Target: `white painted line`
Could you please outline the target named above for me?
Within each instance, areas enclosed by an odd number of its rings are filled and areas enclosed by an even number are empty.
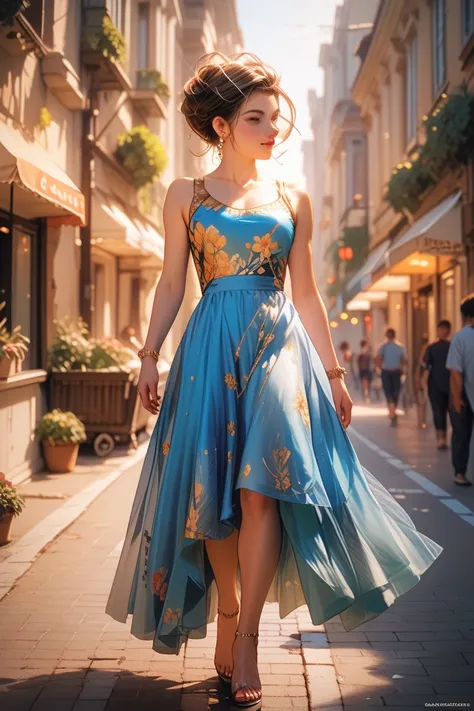
[[[474,525],[474,512],[462,503],[453,497],[446,491],[434,483],[424,475],[418,472],[400,460],[395,458],[390,454],[379,448],[378,452],[379,456],[386,458],[388,463],[400,470],[409,478],[420,486],[426,492],[438,498],[438,500],[469,524]],[[375,451],[373,442],[361,434],[351,426],[350,433],[363,442],[366,446]]]
[[[99,479],[83,489],[41,521],[10,548],[11,555],[0,564],[0,600],[6,595],[21,576],[29,569],[37,555],[66,528],[82,514],[95,499],[128,470],[144,459],[148,445],[148,441],[138,447],[138,449],[119,466],[103,478]],[[123,544],[122,540],[119,545]]]
[[[125,536],[114,548],[111,552],[108,557],[119,557],[121,553],[123,546],[125,538]]]

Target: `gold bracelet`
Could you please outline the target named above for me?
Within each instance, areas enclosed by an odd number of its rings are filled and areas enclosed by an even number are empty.
[[[341,378],[342,380],[344,375],[347,375],[347,371],[344,367],[338,366],[335,367],[326,371],[326,372],[328,379]]]
[[[150,356],[154,358],[155,362],[157,362],[160,354],[158,351],[151,349],[147,348],[143,348],[138,351],[138,356],[141,361],[146,356]]]

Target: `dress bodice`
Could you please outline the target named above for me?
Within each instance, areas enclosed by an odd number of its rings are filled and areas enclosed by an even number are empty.
[[[285,183],[277,181],[279,194],[276,200],[268,204],[249,208],[237,208],[225,205],[209,194],[205,187],[203,178],[194,178],[194,193],[189,213],[189,236],[192,256],[200,283],[202,293],[212,279],[233,275],[237,276],[251,274],[273,276],[274,283],[278,288],[283,289],[288,257],[293,240],[296,221],[293,207],[287,195]]]

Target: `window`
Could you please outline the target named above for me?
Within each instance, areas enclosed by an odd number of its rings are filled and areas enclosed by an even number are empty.
[[[407,144],[416,136],[417,116],[417,73],[418,67],[417,46],[418,44],[416,35],[414,36],[407,48],[406,75],[406,122]]]
[[[149,69],[149,3],[139,3],[138,8],[138,27],[137,48],[138,46],[137,55],[137,66],[138,70]]]
[[[0,213],[0,302],[6,301],[5,307],[0,313],[0,318],[7,318],[6,328],[10,331],[17,325],[21,326],[21,332],[30,339],[27,355],[22,365],[23,370],[42,368],[41,358],[42,292],[40,276],[42,269],[42,232],[37,223],[14,218],[13,234],[11,234],[9,215]]]
[[[36,2],[32,2],[23,12],[24,17],[26,18],[33,28],[39,37],[43,37],[44,19],[44,0],[37,0]]]
[[[110,11],[111,19],[115,26],[123,33],[124,29],[124,0],[110,0]]]
[[[437,93],[440,89],[445,80],[446,67],[445,66],[445,0],[433,0],[432,14],[433,30],[433,76],[434,92]]]
[[[462,33],[463,45],[466,44],[474,32],[474,0],[462,0]]]

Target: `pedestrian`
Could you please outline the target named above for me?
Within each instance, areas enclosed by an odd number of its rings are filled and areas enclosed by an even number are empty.
[[[367,339],[362,339],[360,342],[360,350],[357,359],[359,374],[359,379],[361,384],[363,397],[366,404],[370,404],[370,391],[373,373],[374,364],[371,349]]]
[[[230,59],[218,51],[201,56],[194,76],[184,86],[181,110],[193,132],[219,151],[220,163],[208,176],[175,179],[168,188],[164,203],[165,259],[154,299],[138,386],[143,405],[158,416],[142,468],[122,550],[105,611],[123,623],[132,614],[131,634],[151,640],[155,652],[178,655],[187,639],[202,639],[218,613],[214,663],[221,681],[230,684],[232,707],[261,708],[262,696],[257,654],[259,621],[265,601],[278,601],[282,617],[307,604],[314,623],[322,623],[338,613],[346,631],[377,616],[415,585],[443,548],[419,532],[398,501],[360,464],[347,434],[352,405],[331,338],[327,314],[313,278],[311,249],[312,213],[309,193],[284,182],[264,180],[257,172],[256,160],[269,160],[278,131],[280,97],[290,106],[292,119],[281,138],[286,141],[294,124],[294,105],[279,84],[279,75],[254,54],[242,53]],[[158,394],[158,353],[183,299],[189,249],[203,290],[172,360],[160,409]],[[283,289],[287,264],[291,270],[292,300]]]
[[[461,314],[465,326],[451,338],[446,365],[450,372],[450,404],[449,411],[452,428],[452,462],[455,474],[454,481],[457,485],[469,486],[473,483],[466,478],[466,474],[469,460],[470,444],[473,426],[474,396],[474,292],[464,298],[461,303]]]
[[[423,361],[425,353],[429,340],[426,334],[422,339],[422,343],[419,357],[415,365],[414,381],[415,391],[415,400],[417,408],[417,419],[418,427],[422,429],[427,429],[426,418],[427,388],[426,382],[424,361]]]
[[[426,346],[421,362],[424,370],[421,380],[426,383],[428,395],[432,410],[437,440],[437,449],[442,450],[447,449],[447,417],[449,405],[450,373],[446,366],[447,357],[450,345],[451,323],[444,318],[437,323],[437,339]]]
[[[347,340],[343,340],[339,346],[342,356],[342,362],[347,371],[346,379],[346,384],[348,387],[356,384],[355,370],[354,365],[354,355]]]
[[[407,359],[407,355],[404,347],[396,339],[396,331],[392,328],[387,328],[385,335],[386,341],[379,348],[376,358],[376,365],[381,371],[383,388],[387,403],[389,416],[392,426],[397,426],[398,418],[396,411],[400,395],[402,374],[406,373]]]

